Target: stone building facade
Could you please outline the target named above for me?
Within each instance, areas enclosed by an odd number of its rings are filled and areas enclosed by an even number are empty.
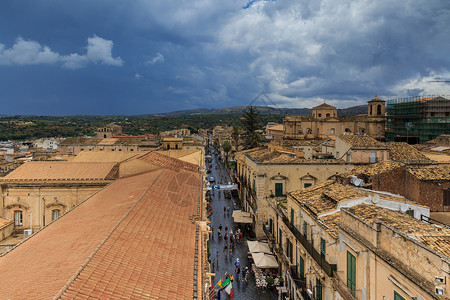
[[[337,108],[327,104],[322,104],[313,108],[311,116],[287,116],[283,119],[284,131],[284,139],[313,139],[324,138],[332,136],[337,136],[346,133],[366,134],[378,140],[384,140],[385,136],[385,102],[378,97],[374,97],[368,104],[368,115],[361,115],[345,117],[339,117],[337,114]]]

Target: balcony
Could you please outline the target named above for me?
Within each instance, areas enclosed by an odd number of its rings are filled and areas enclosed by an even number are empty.
[[[299,290],[306,288],[306,282],[305,278],[301,278],[297,272],[297,265],[294,265],[290,267],[290,275],[296,286]]]
[[[348,300],[358,300],[362,299],[362,295],[360,290],[349,290],[347,286],[338,275],[335,271],[332,279],[332,283],[333,287],[339,294],[343,299]]]
[[[285,224],[310,255],[322,269],[329,277],[333,277],[333,272],[335,272],[337,268],[337,264],[329,264],[322,256],[305,237],[296,227],[292,225],[288,218],[284,215],[282,215],[282,219]]]

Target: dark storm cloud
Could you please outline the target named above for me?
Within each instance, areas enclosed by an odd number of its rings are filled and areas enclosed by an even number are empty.
[[[364,103],[376,94],[386,97],[408,96],[413,93],[449,94],[449,85],[427,82],[433,77],[449,78],[450,18],[450,2],[445,0],[369,1],[296,0],[274,1],[222,1],[202,0],[180,1],[90,1],[84,0],[75,2],[39,0],[35,1],[5,1],[0,4],[0,90],[3,101],[20,101],[26,105],[11,108],[3,113],[65,114],[124,114],[151,113],[198,107],[220,107],[247,104],[263,90],[280,106],[311,106],[323,100],[340,107]]]

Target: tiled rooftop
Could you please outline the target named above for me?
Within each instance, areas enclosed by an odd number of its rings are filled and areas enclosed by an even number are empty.
[[[385,172],[399,167],[403,165],[402,164],[397,162],[387,161],[383,161],[378,163],[366,165],[362,165],[358,166],[353,169],[340,174],[340,176],[344,177],[348,177],[352,175],[358,175],[362,174],[367,176],[371,176]]]
[[[62,161],[58,162],[38,161],[34,162],[32,161],[24,164],[12,172],[1,179],[0,181],[31,180],[39,181],[52,180],[102,180],[115,179],[116,177],[115,170],[116,172],[115,163],[111,162],[70,162]]]
[[[435,181],[433,180],[440,181],[450,181],[450,166],[447,166],[441,165],[439,166],[431,166],[417,167],[413,167],[408,169],[408,172],[416,177],[421,180],[428,181]]]
[[[354,206],[347,209],[361,219],[368,223],[372,224],[376,221],[381,221],[387,225],[418,239],[431,248],[447,256],[450,254],[450,229],[441,229],[434,226],[411,217],[403,213],[372,205],[360,204],[361,205]]]
[[[402,142],[390,142],[385,144],[389,147],[390,152],[390,156],[391,160],[399,160],[397,161],[406,160],[425,160],[429,161],[429,158],[427,157],[418,150],[412,146],[406,143]]]
[[[144,137],[133,137],[120,137],[106,138],[106,139],[94,137],[95,138],[68,138],[64,140],[60,143],[61,146],[68,145],[103,145],[107,146],[116,145],[136,145],[147,144],[155,139],[148,139]]]
[[[62,294],[61,299],[104,299],[108,298],[127,299],[193,299],[196,225],[188,218],[197,212],[197,204],[200,180],[198,173],[183,169],[184,164],[179,161],[178,170],[175,162],[169,162],[169,168],[130,177],[119,179],[53,223],[36,234],[19,246],[0,258],[0,269],[9,271],[0,273],[0,299],[49,299]]]
[[[127,159],[140,154],[140,152],[117,151],[81,151],[79,154],[71,159],[72,162],[120,162]]]
[[[380,142],[369,136],[365,135],[340,135],[339,138],[347,144],[352,147],[368,147],[373,148],[373,147],[385,149],[386,145]]]
[[[333,181],[327,181],[322,183],[315,185],[289,193],[291,197],[307,207],[315,214],[318,215],[336,209],[339,202],[342,201],[367,197],[367,194],[351,186],[344,186]]]
[[[271,151],[268,149],[262,149],[247,153],[247,155],[257,162],[262,163],[290,163],[294,164],[299,163],[335,163],[344,162],[343,160],[331,159],[313,159],[299,158],[295,158],[287,154],[277,151]]]
[[[152,151],[154,152],[149,152],[143,155],[135,158],[164,168],[166,168],[177,171],[181,169],[194,172],[197,172],[199,167],[197,165],[174,158],[165,155],[158,152]]]

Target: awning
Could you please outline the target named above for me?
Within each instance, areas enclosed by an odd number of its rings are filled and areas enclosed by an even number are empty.
[[[278,263],[273,255],[271,255],[263,253],[251,253],[252,256],[256,267],[261,268],[278,268]]]
[[[251,218],[250,213],[244,212],[243,212],[240,210],[235,210],[232,215],[234,222],[239,223],[246,223],[250,224],[253,223],[253,219]]]
[[[247,241],[248,246],[249,248],[249,252],[254,253],[263,253],[272,254],[272,253],[267,243],[264,243],[256,241]]]

